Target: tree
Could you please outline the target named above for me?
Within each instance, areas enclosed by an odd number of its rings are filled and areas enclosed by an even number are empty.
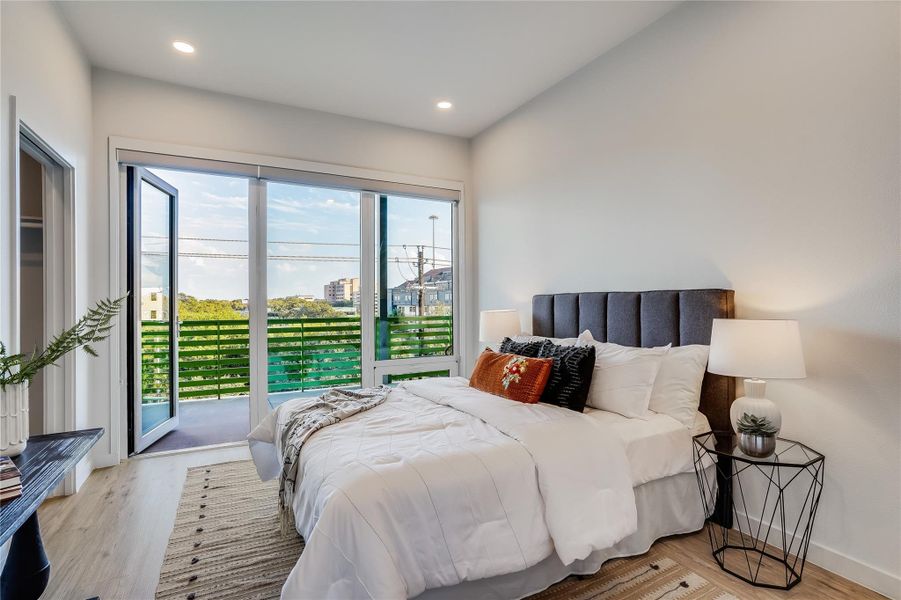
[[[345,315],[334,309],[329,303],[324,300],[312,300],[294,296],[281,298],[274,298],[269,300],[269,310],[270,316],[287,319],[304,318],[302,317],[313,318],[340,317]]]
[[[201,299],[185,294],[179,294],[179,319],[184,321],[197,320],[239,320],[248,318],[247,305],[243,300],[229,300]],[[346,314],[334,309],[326,300],[311,300],[296,296],[291,296],[280,298],[273,298],[268,301],[268,311],[271,316],[284,319],[341,317]]]
[[[179,293],[178,304],[179,320],[232,320],[245,319],[246,315],[236,310],[236,306],[244,306],[239,300],[198,299],[192,296]]]

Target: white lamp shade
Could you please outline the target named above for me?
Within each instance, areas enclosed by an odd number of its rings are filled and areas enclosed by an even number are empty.
[[[797,320],[756,320],[714,319],[713,324],[708,366],[708,372],[729,376],[768,379],[796,379],[806,377],[806,373]]]
[[[488,342],[500,342],[506,337],[510,337],[521,333],[521,327],[519,311],[515,309],[503,309],[501,310],[491,310],[481,311],[480,318],[479,341]]]

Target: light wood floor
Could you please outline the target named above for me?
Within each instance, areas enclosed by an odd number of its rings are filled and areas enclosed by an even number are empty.
[[[48,500],[40,509],[39,514],[45,545],[52,564],[51,583],[42,598],[83,600],[98,595],[103,600],[152,600],[169,535],[171,531],[187,467],[249,458],[248,447],[241,446],[135,459],[125,462],[118,466],[95,471],[76,496]],[[667,548],[670,557],[743,600],[788,599],[868,599],[882,596],[811,564],[806,567],[802,583],[789,592],[772,591],[751,587],[721,571],[711,558],[706,533],[671,537],[657,543]]]

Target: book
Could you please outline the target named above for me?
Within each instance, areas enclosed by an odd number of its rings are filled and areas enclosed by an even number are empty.
[[[21,494],[21,476],[17,467],[9,457],[0,457],[0,493],[5,494],[17,487]]]
[[[17,485],[0,491],[0,495],[16,494],[21,492],[21,485]]]
[[[5,480],[0,480],[0,490],[5,490],[5,489],[21,485],[21,481],[18,477],[16,478],[12,478]]]
[[[0,490],[0,501],[12,500],[17,497],[21,496],[22,492],[21,484],[16,486]]]

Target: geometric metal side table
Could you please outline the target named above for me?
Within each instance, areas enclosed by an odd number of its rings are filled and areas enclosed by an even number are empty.
[[[708,520],[707,528],[713,555],[721,569],[755,586],[788,590],[801,581],[812,530],[823,486],[825,456],[800,443],[782,438],[777,439],[775,454],[765,458],[749,457],[738,448],[736,436],[717,436],[712,432],[694,436],[694,464],[700,493],[706,514],[713,513],[712,498],[716,497],[717,482],[705,468],[716,461],[720,483],[728,485],[727,502],[731,502],[732,528],[720,526]]]

